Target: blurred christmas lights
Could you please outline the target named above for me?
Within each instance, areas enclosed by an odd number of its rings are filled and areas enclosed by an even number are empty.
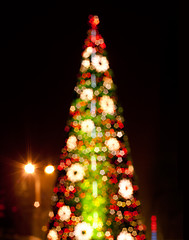
[[[101,239],[116,240],[145,240],[145,227],[141,222],[139,215],[140,211],[140,201],[136,199],[136,193],[139,187],[135,184],[134,175],[134,168],[132,164],[127,137],[124,132],[124,125],[123,110],[118,104],[115,92],[116,87],[113,81],[111,71],[105,50],[106,46],[102,37],[99,33],[97,27],[100,19],[96,16],[89,16],[91,28],[85,41],[78,81],[74,89],[77,97],[73,100],[70,109],[70,118],[65,129],[68,135],[66,141],[66,145],[62,150],[61,159],[58,168],[58,176],[52,199],[53,203],[53,211],[49,213],[50,221],[50,226],[47,236],[48,240],[67,239],[67,238],[79,240]]]

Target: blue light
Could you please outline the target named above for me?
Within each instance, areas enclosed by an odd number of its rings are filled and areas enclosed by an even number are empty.
[[[157,232],[152,232],[151,235],[151,240],[157,240]]]

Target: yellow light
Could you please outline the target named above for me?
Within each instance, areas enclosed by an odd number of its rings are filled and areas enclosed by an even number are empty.
[[[88,218],[88,221],[92,221],[93,217],[92,219],[92,216],[88,216],[87,220]]]
[[[99,238],[103,236],[103,233],[102,232],[98,232],[97,234],[97,238],[98,236]]]
[[[42,226],[42,231],[45,232],[48,230],[47,227],[48,226]]]
[[[34,173],[35,169],[34,165],[30,163],[29,163],[27,164],[26,164],[24,168],[26,173],[30,174]]]
[[[55,169],[54,170],[54,166],[50,165],[48,165],[47,167],[46,165],[45,172],[45,173],[50,174],[52,174],[53,173]]]
[[[39,201],[35,201],[34,203],[34,207],[38,208],[40,205]]]

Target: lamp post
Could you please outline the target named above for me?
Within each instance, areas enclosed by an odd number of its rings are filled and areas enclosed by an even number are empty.
[[[24,168],[26,173],[29,174],[36,174],[34,175],[35,185],[35,200],[34,205],[36,208],[40,206],[40,202],[41,198],[40,193],[41,195],[41,186],[40,179],[39,175],[35,173],[35,165],[31,164],[33,163],[29,163],[24,166]],[[51,174],[53,173],[55,169],[53,165],[47,165],[44,170],[45,173],[47,174]]]
[[[41,231],[41,215],[42,213],[40,209],[41,201],[41,176],[40,172],[43,172],[41,171],[36,172],[36,167],[35,165],[31,163],[27,163],[24,167],[25,173],[31,175],[33,175],[34,179],[35,195],[35,200],[33,205],[35,208],[35,210],[33,212],[33,219],[32,223],[33,227],[32,234],[35,236],[41,237],[42,232]],[[55,169],[53,165],[47,165],[44,169],[44,173],[48,175],[52,175]]]

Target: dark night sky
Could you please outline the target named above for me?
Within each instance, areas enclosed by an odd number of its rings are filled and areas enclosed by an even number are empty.
[[[145,221],[149,228],[150,215],[156,214],[158,219],[160,239],[182,239],[182,205],[180,172],[178,168],[177,151],[177,130],[178,54],[178,17],[177,6],[172,1],[171,5],[160,2],[148,4],[143,2],[139,5],[132,3],[124,5],[121,1],[109,2],[107,6],[99,2],[84,5],[84,2],[66,4],[59,1],[40,3],[31,1],[19,2],[15,1],[11,3],[4,3],[0,8],[1,13],[0,28],[1,34],[0,57],[1,61],[0,65],[1,91],[0,97],[1,121],[0,129],[1,141],[0,161],[2,174],[0,187],[9,189],[11,195],[12,189],[10,185],[11,177],[15,171],[14,162],[23,161],[21,157],[27,158],[28,148],[32,153],[32,157],[38,159],[35,161],[51,161],[58,164],[60,152],[65,140],[64,130],[76,80],[76,76],[79,71],[80,65],[82,48],[88,27],[87,23],[89,14],[97,14],[101,21],[99,30],[106,43],[110,65],[115,75],[114,81],[118,87],[117,93],[123,107],[127,133],[130,141],[131,149],[140,190],[140,197],[143,205]]]

